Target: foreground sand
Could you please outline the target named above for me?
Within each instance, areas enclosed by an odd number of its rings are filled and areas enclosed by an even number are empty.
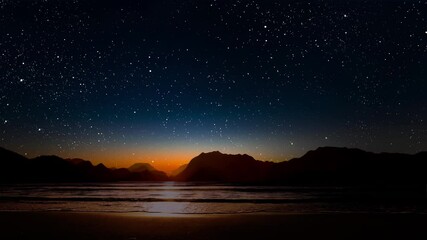
[[[322,214],[279,215],[256,214],[242,215],[210,215],[206,216],[194,215],[159,216],[151,215],[116,213],[77,213],[55,212],[0,212],[0,226],[1,232],[0,239],[189,239],[217,239],[221,240],[230,239],[427,239],[427,215],[405,214]]]

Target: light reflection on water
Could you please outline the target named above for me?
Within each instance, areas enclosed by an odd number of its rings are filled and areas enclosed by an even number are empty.
[[[0,185],[0,211],[56,211],[97,212],[126,212],[155,214],[161,216],[166,216],[180,214],[228,214],[251,213],[304,213],[337,212],[404,212],[427,213],[425,199],[398,201],[383,202],[379,201],[365,201],[365,200],[385,197],[371,190],[352,189],[340,187],[301,187],[267,186],[247,186],[216,184],[204,184],[172,182],[159,182],[143,183],[136,183],[45,184],[22,184]],[[406,197],[408,193],[393,192],[391,196],[387,195],[387,200],[397,197]],[[361,197],[363,201],[359,201]]]
[[[163,216],[167,217],[174,216],[180,213],[184,213],[188,212],[188,208],[189,202],[169,202],[148,202],[145,204],[145,212],[158,215],[156,216]],[[178,188],[174,187],[176,186],[175,182],[165,182],[163,185],[159,187],[160,190],[157,197],[161,199],[170,200],[177,199],[180,194]]]
[[[175,187],[175,182],[166,182],[161,186],[159,187],[160,191],[159,192],[159,197],[162,199],[174,199],[178,197],[179,195],[178,188]]]
[[[189,209],[188,208],[189,203],[177,202],[153,202],[145,204],[146,211],[144,212],[151,213],[165,215],[169,216],[170,215],[178,214],[183,213],[187,213]]]

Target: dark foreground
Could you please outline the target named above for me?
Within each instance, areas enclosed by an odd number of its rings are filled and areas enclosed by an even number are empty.
[[[75,213],[53,212],[0,212],[1,239],[184,239],[188,240],[199,239],[335,239],[427,239],[427,215],[415,214],[301,214],[289,215],[285,214],[277,215],[258,214],[242,215],[177,215],[163,216],[117,213]]]

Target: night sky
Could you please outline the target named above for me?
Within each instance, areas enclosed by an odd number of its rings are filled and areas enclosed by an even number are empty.
[[[133,162],[151,162],[160,168],[168,170],[188,161],[203,151],[219,150],[228,153],[247,153],[261,160],[280,161],[301,155],[320,146],[337,146],[354,147],[377,152],[400,152],[415,153],[427,148],[427,3],[423,1],[261,1],[168,0],[136,1],[53,0],[36,1],[0,0],[0,145],[31,157],[43,154],[54,154],[63,157],[78,157],[104,163],[108,166],[126,166]]]

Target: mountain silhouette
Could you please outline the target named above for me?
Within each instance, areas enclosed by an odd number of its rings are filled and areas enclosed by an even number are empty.
[[[175,177],[176,176],[186,169],[188,165],[189,164],[185,164],[180,166],[176,169],[174,170],[170,173],[171,178],[172,177]]]
[[[388,184],[425,184],[427,180],[427,152],[422,152],[414,155],[394,153],[372,153],[357,149],[329,147],[323,147],[307,152],[304,156],[287,161],[276,163],[259,161],[247,155],[235,155],[223,154],[219,152],[203,153],[191,160],[186,169],[173,178],[178,181],[211,181],[288,184],[336,184],[341,185],[345,184],[360,185],[373,184],[377,185]]]
[[[26,166],[29,164],[29,160],[25,157],[9,150],[0,147],[0,162],[1,166],[0,173],[0,182],[17,182],[22,181],[22,177],[21,174],[17,174],[15,173],[20,173],[25,174],[28,170]]]
[[[214,181],[237,182],[254,182],[265,178],[269,167],[273,163],[264,162],[255,160],[254,158],[248,155],[240,155],[223,154],[217,151],[213,152],[203,153],[192,159],[186,168],[174,178],[179,181]]]
[[[358,149],[354,149],[330,147],[322,147],[315,150],[307,152],[304,156],[285,162],[278,163],[271,173],[274,181],[279,181],[291,183],[315,183],[320,184],[324,183],[357,184],[392,184],[415,183],[426,183],[427,177],[427,157],[425,153],[419,153],[414,155],[395,153],[376,153],[368,152]]]
[[[132,172],[136,172],[153,171],[158,171],[148,163],[136,163],[134,164],[127,169],[130,169],[128,170]]]
[[[156,169],[154,167],[147,163],[136,163],[131,166],[127,169],[132,173],[137,174],[135,180],[146,180],[161,181],[165,181],[169,180],[168,176],[163,172]]]
[[[259,161],[248,155],[244,154],[231,155],[218,152],[202,153],[190,161],[188,165],[181,166],[170,178],[163,172],[157,170],[147,163],[137,163],[128,168],[111,169],[101,164],[95,166],[89,161],[81,159],[63,159],[57,156],[42,156],[31,159],[0,147],[0,163],[2,167],[0,173],[0,183],[17,182],[91,182],[114,181],[165,181],[169,180],[184,181],[210,181],[244,183],[265,184],[279,184],[292,185],[296,184],[335,185],[386,185],[413,184],[425,186],[427,182],[427,152],[421,152],[413,155],[397,153],[374,153],[356,149],[329,147],[322,147],[315,150],[310,151],[301,157],[278,163]]]
[[[16,153],[0,147],[0,161],[1,167],[0,182],[4,183],[7,182],[97,182],[120,181],[164,181],[169,179],[165,173],[152,168],[148,168],[144,171],[132,171],[126,168],[110,169],[101,163],[95,166],[89,161],[81,159],[63,159],[57,156],[41,156],[31,159],[25,157]]]

